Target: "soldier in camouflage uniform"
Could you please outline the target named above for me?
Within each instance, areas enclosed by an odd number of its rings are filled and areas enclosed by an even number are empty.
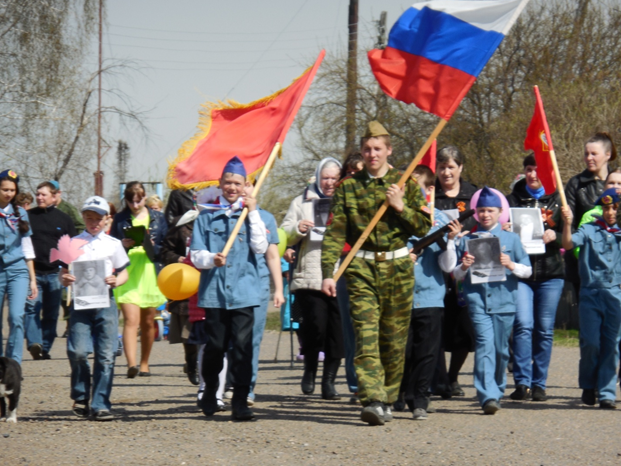
[[[392,152],[389,135],[379,122],[371,122],[362,142],[362,152],[366,168],[350,178],[345,178],[336,190],[332,201],[331,222],[325,233],[322,248],[323,291],[332,296],[337,295],[333,278],[335,266],[346,242],[351,245],[355,243],[383,203],[388,199],[390,206],[369,236],[345,272],[356,341],[356,354],[354,362],[358,379],[358,392],[363,408],[361,415],[362,420],[372,425],[381,425],[392,419],[390,405],[397,400],[404,364],[404,355],[413,297],[412,291],[414,286],[413,265],[408,253],[407,242],[410,236],[424,237],[430,227],[429,211],[419,185],[411,178],[402,190],[396,185],[402,174],[388,165],[387,158]]]

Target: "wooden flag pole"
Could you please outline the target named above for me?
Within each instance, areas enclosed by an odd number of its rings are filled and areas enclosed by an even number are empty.
[[[389,205],[388,199],[386,200],[361,235],[341,264],[334,276],[334,282],[339,279],[353,259],[354,256],[361,247],[386,211]],[[422,158],[448,122],[442,118],[418,153],[403,174],[397,184],[400,188],[403,187]]]
[[[435,185],[434,185],[431,192],[430,197],[430,204],[429,202],[430,211],[431,224],[432,228],[435,222]]]
[[[281,143],[277,141],[253,189],[252,197],[256,198],[263,183],[269,172],[274,161],[281,149]],[[226,257],[230,251],[237,236],[248,214],[248,208],[244,207],[232,232],[222,252],[222,254]]]
[[[550,157],[552,162],[555,175],[557,184],[557,187],[563,208],[568,206],[564,189],[557,161],[554,150],[550,150]]]

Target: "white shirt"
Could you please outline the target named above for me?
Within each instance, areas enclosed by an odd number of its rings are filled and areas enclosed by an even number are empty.
[[[89,242],[80,248],[85,253],[77,258],[75,262],[94,260],[105,260],[105,272],[106,276],[110,276],[114,272],[118,273],[127,267],[130,263],[129,258],[120,240],[112,237],[103,232],[93,236],[85,230],[85,231],[71,239],[81,239]]]

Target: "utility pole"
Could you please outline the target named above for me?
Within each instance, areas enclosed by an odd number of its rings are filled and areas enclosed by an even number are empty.
[[[348,45],[347,78],[346,122],[346,152],[349,152],[356,147],[356,103],[357,81],[357,53],[358,19],[358,0],[350,0],[349,6],[348,25],[349,36]]]
[[[387,12],[383,10],[380,15],[380,19],[376,21],[377,33],[377,38],[375,46],[376,49],[384,49],[387,44],[386,32]],[[381,122],[386,121],[388,114],[388,101],[387,96],[377,84],[376,100],[377,110],[377,119]]]
[[[97,170],[95,173],[95,195],[103,196],[103,173],[101,170],[101,162],[102,158],[101,147],[101,115],[102,93],[102,4],[103,0],[99,0],[99,59],[98,82],[98,119],[97,142]]]

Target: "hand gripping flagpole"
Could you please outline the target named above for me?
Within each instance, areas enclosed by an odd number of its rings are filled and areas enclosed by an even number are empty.
[[[276,157],[277,157],[281,149],[281,143],[277,141],[255,185],[252,193],[252,197],[256,198],[262,185],[270,170]],[[226,257],[230,251],[237,236],[248,214],[248,208],[244,207],[232,232],[222,252],[222,254]]]
[[[353,259],[354,256],[361,247],[386,211],[389,206],[388,200],[386,200],[361,235],[341,264],[333,278],[335,282],[339,279]],[[401,189],[410,177],[414,170],[445,126],[449,120],[441,119],[436,127],[420,150],[416,156],[407,168],[397,184]]]

